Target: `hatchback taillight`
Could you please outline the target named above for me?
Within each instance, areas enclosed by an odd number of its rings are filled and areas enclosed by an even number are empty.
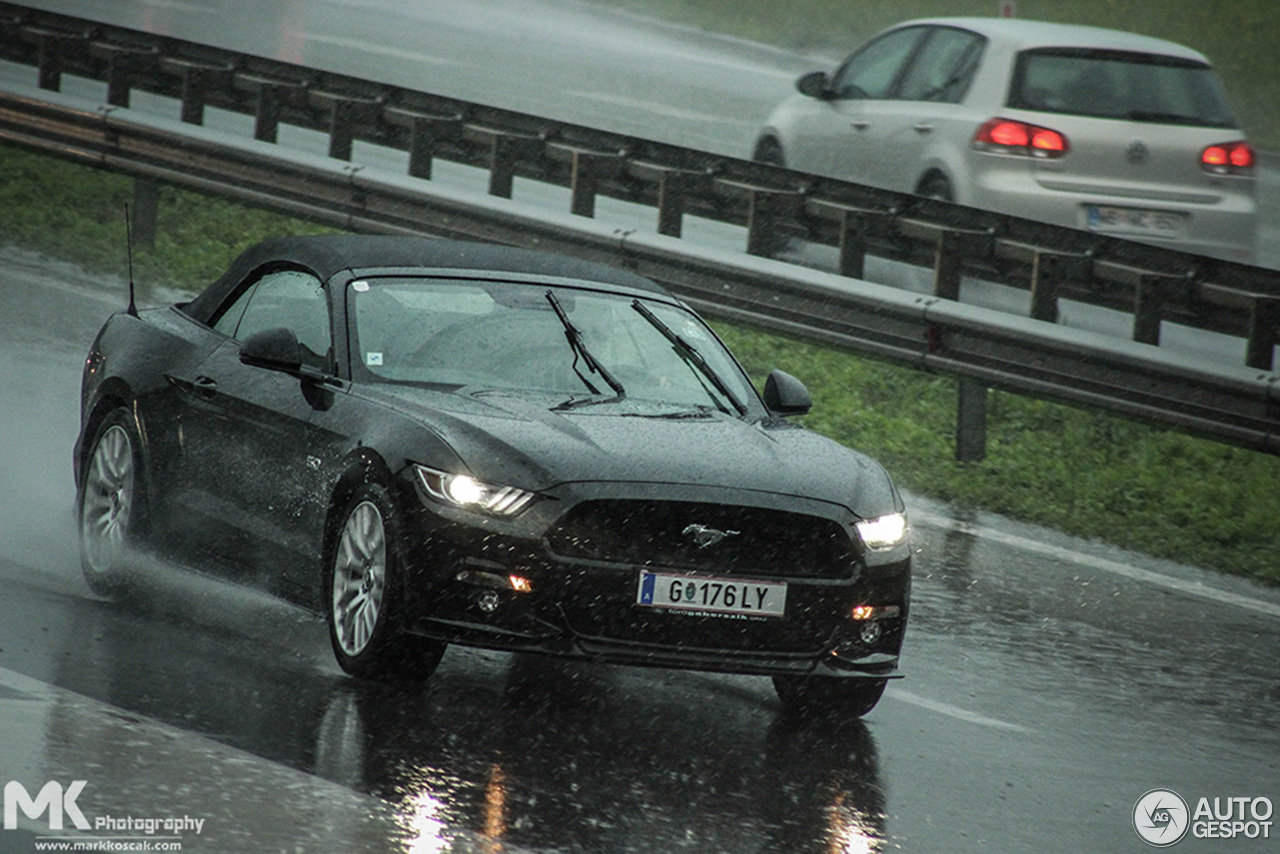
[[[1065,135],[1053,130],[1024,122],[1000,118],[993,118],[982,125],[974,136],[973,147],[979,150],[1035,157],[1056,158],[1065,155],[1070,149]]]
[[[1200,160],[1203,169],[1218,174],[1252,174],[1256,159],[1254,148],[1246,141],[1233,141],[1209,146],[1203,150]]]

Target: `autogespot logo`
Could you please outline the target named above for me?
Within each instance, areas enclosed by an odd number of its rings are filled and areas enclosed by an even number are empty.
[[[1156,847],[1165,847],[1173,845],[1183,838],[1189,828],[1189,817],[1187,804],[1176,792],[1164,789],[1154,789],[1143,795],[1136,803],[1133,814],[1133,825],[1139,836],[1147,843]]]

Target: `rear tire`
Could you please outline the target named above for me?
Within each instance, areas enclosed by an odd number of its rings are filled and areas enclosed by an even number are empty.
[[[98,426],[91,443],[78,496],[79,550],[82,570],[89,587],[100,596],[116,596],[123,592],[128,583],[130,572],[130,550],[142,543],[147,524],[147,511],[141,473],[139,442],[127,410],[119,408],[109,413]]]
[[[859,678],[774,676],[773,683],[777,694],[785,709],[790,712],[804,715],[831,716],[842,718],[861,717],[874,709],[883,695],[887,683],[887,679],[867,679]]]
[[[948,202],[954,201],[954,193],[947,177],[941,174],[933,173],[922,180],[917,190],[916,195]]]
[[[399,544],[399,516],[387,490],[375,482],[359,486],[346,502],[326,553],[324,596],[332,646],[340,668],[354,677],[380,680],[423,681],[434,672],[445,650],[446,644],[407,634],[403,630],[403,573]]]

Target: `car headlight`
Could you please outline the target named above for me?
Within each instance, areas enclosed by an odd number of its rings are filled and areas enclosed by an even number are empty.
[[[874,551],[886,550],[899,544],[904,540],[907,532],[907,521],[904,513],[892,513],[875,518],[859,521],[855,524],[858,532],[866,547]]]
[[[454,506],[479,510],[503,516],[514,516],[526,508],[536,497],[535,493],[513,487],[488,484],[466,475],[450,473],[415,464],[414,471],[418,483],[422,490],[434,499]]]

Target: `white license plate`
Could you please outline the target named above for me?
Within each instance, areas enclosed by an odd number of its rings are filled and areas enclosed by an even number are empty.
[[[1112,206],[1085,205],[1085,210],[1088,229],[1120,235],[1132,235],[1171,238],[1179,238],[1185,233],[1187,216],[1181,213]]]
[[[722,615],[781,617],[785,612],[787,585],[783,583],[640,571],[636,601],[637,605],[682,611]]]

